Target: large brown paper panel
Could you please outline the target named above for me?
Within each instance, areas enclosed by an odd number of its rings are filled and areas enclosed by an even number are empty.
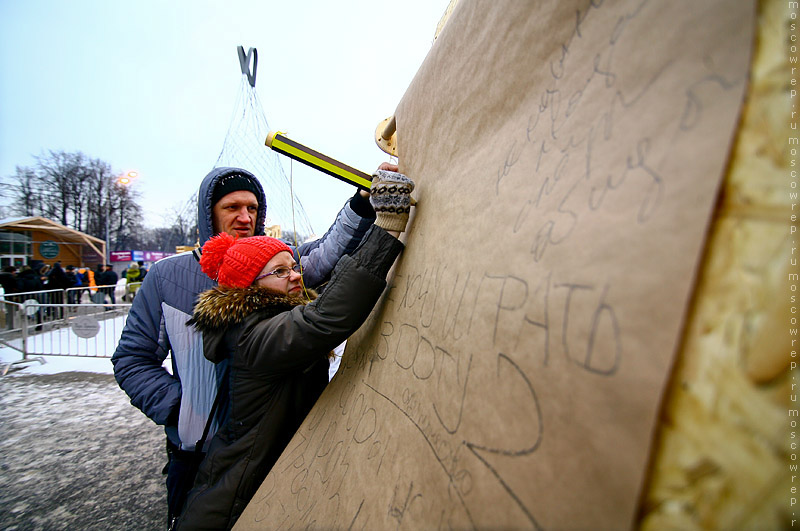
[[[396,110],[401,169],[417,181],[417,207],[390,290],[348,347],[339,372],[240,519],[238,529],[305,527],[371,529],[487,528],[624,529],[633,523],[660,400],[679,340],[709,220],[742,102],[751,46],[754,4],[742,1],[497,2],[461,0]]]

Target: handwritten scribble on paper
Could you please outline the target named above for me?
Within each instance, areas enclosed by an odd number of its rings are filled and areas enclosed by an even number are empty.
[[[746,85],[754,11],[753,2],[656,2],[651,0],[527,2],[460,0],[396,110],[401,170],[415,178],[418,203],[406,239],[407,245],[379,307],[349,343],[337,374],[240,519],[238,529],[278,528],[391,529],[444,528],[631,528],[647,463],[659,402],[679,339],[693,278]]]

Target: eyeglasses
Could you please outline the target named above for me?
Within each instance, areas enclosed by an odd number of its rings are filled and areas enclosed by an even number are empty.
[[[278,278],[287,278],[291,273],[293,271],[299,274],[302,274],[302,267],[299,263],[290,268],[288,267],[280,267],[271,272],[261,275],[256,277],[253,282],[255,282],[261,279],[269,276],[274,275]]]

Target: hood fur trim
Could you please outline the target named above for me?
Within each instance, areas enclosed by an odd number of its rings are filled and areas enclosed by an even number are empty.
[[[262,287],[252,285],[245,288],[237,288],[218,286],[200,294],[191,319],[186,323],[194,326],[201,331],[217,331],[226,329],[241,322],[249,315],[256,312],[264,313],[265,317],[270,317],[282,312],[290,310],[295,306],[307,304],[310,300],[296,296],[291,296]],[[306,290],[313,301],[318,295],[311,290]]]

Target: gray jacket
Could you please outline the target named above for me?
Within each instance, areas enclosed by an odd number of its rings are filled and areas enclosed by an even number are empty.
[[[133,405],[141,410],[157,424],[164,425],[169,438],[183,449],[191,450],[200,438],[215,397],[221,370],[204,357],[202,335],[186,323],[191,318],[198,295],[216,284],[201,271],[196,253],[182,253],[159,261],[151,267],[133,303],[112,361],[117,382],[128,395]],[[356,195],[342,209],[331,227],[322,238],[294,249],[295,258],[304,265],[304,280],[309,287],[317,286],[328,278],[339,258],[355,249],[374,220],[363,208],[364,199]],[[244,170],[233,168],[216,168],[207,175],[201,184],[198,196],[198,216],[199,240],[201,245],[212,236],[211,195],[217,180],[230,173],[240,173],[252,177],[260,193],[255,235],[263,235],[267,206],[263,190],[255,177]],[[172,354],[171,372],[163,365],[168,353]],[[217,429],[213,425],[208,439]],[[358,215],[353,207],[368,216]]]

